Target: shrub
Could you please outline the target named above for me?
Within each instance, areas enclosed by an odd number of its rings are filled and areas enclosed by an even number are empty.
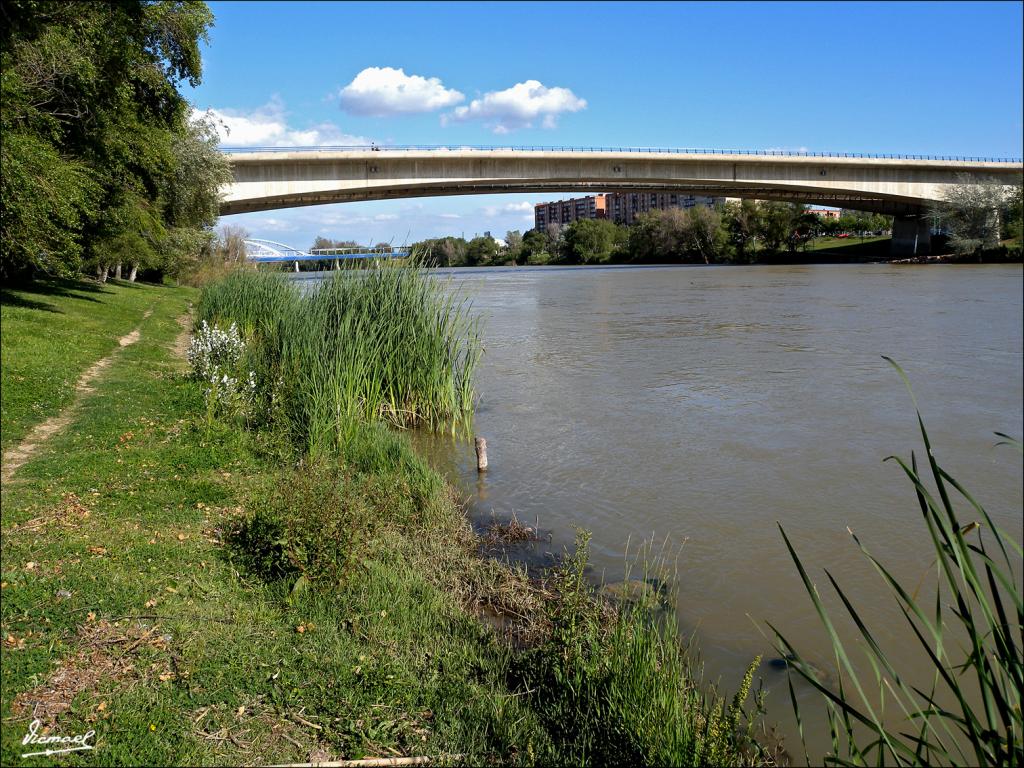
[[[191,340],[187,355],[191,368],[192,377],[205,383],[204,396],[209,417],[240,414],[249,419],[255,416],[257,402],[259,398],[259,380],[255,372],[241,365],[247,348],[234,323],[225,331],[209,326],[204,319],[198,331]]]
[[[260,510],[247,517],[240,518],[231,522],[226,531],[225,540],[231,560],[247,571],[266,581],[270,582],[295,575],[298,570],[288,553],[288,543],[283,522],[275,513],[268,510]]]
[[[194,378],[207,382],[215,374],[235,370],[245,350],[245,345],[239,334],[237,325],[233,322],[226,332],[212,326],[204,320],[199,329],[192,338],[186,355]]]

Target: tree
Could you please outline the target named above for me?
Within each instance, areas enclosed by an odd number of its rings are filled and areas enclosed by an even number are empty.
[[[1002,217],[1003,235],[1005,239],[1021,240],[1024,228],[1024,184],[1018,183],[1012,188]]]
[[[625,232],[616,224],[605,219],[580,219],[571,223],[564,231],[564,249],[567,256],[572,262],[584,264],[606,263],[621,250],[626,240]]]
[[[721,215],[716,209],[702,205],[685,210],[679,231],[679,246],[688,257],[695,260],[703,260],[706,265],[718,259],[721,253],[725,238],[721,227],[722,223]]]
[[[467,242],[462,238],[447,236],[448,237],[429,239],[415,243],[411,246],[410,250],[425,262],[426,266],[449,267],[455,267],[464,266],[466,262],[466,256]]]
[[[627,250],[632,261],[651,261],[663,263],[681,262],[686,260],[683,232],[686,226],[686,211],[682,209],[652,210],[639,216],[629,230],[627,244]]]
[[[761,236],[768,250],[778,252],[785,243],[791,250],[795,249],[794,231],[796,226],[796,217],[803,213],[802,207],[796,208],[790,203],[774,201],[760,202]]]
[[[551,245],[546,233],[532,228],[523,237],[521,248],[521,255],[527,264],[534,265],[543,265],[548,263],[552,260]]]
[[[761,223],[759,210],[756,202],[749,200],[727,202],[722,212],[722,225],[725,231],[729,242],[732,247],[735,260],[741,262],[747,262],[752,260],[752,252],[758,237]]]
[[[553,222],[546,225],[545,229],[545,233],[548,243],[547,250],[551,255],[551,260],[554,261],[565,258],[564,247],[564,226],[558,223]]]
[[[320,250],[343,249],[356,248],[360,245],[356,241],[350,240],[333,239],[322,236],[317,236],[309,250]]]
[[[0,34],[2,162],[0,169],[0,272],[5,277],[26,277],[34,273],[73,274],[88,266],[105,278],[109,267],[138,253],[162,271],[174,272],[203,245],[200,232],[209,228],[227,163],[216,151],[216,139],[211,127],[189,121],[191,108],[177,89],[182,80],[197,86],[201,76],[200,44],[214,18],[204,3],[126,0],[116,3],[37,2],[13,0],[4,4],[4,24]]]
[[[514,265],[518,262],[521,256],[523,240],[522,234],[517,230],[506,231],[505,240],[505,253],[506,259]]]
[[[1001,232],[1001,218],[1006,218],[1013,215],[1015,200],[1014,188],[995,181],[973,179],[969,174],[958,174],[959,183],[949,188],[944,201],[932,207],[932,213],[943,228],[948,231],[950,244],[957,253],[963,255],[977,255],[984,249],[993,247],[998,244]]]
[[[469,241],[466,251],[466,262],[467,266],[486,266],[495,263],[497,259],[499,248],[497,243],[492,237],[486,236],[481,236]]]
[[[234,264],[244,263],[246,256],[245,242],[250,236],[249,232],[242,226],[227,224],[222,227],[216,237],[213,249],[225,263]]]

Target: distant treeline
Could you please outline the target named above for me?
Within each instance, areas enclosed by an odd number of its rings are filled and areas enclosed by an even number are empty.
[[[0,69],[2,73],[2,162],[0,166],[0,274],[5,279],[89,272],[104,280],[109,272],[134,279],[138,271],[177,276],[194,268],[202,252],[210,247],[220,184],[230,179],[229,164],[217,149],[217,135],[209,119],[196,120],[178,88],[183,80],[195,87],[201,78],[200,40],[205,40],[214,16],[203,2],[93,2],[4,0],[0,28]]]
[[[582,219],[565,226],[553,224],[542,230],[532,229],[523,234],[517,231],[507,232],[503,244],[489,237],[477,237],[468,241],[459,237],[446,237],[426,240],[415,244],[412,249],[433,266],[457,266],[636,263],[752,263],[768,255],[795,251],[815,237],[844,233],[859,234],[888,232],[892,226],[891,217],[845,210],[839,218],[823,218],[809,211],[805,205],[777,202],[731,201],[719,207],[696,206],[688,209],[657,210],[640,215],[634,224],[626,227],[605,219]]]

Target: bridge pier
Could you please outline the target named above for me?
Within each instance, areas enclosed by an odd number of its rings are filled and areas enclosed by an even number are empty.
[[[917,256],[929,254],[931,249],[931,218],[921,213],[921,215],[895,216],[893,220],[893,227],[890,253],[894,256]]]

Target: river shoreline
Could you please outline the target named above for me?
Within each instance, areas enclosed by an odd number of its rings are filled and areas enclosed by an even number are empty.
[[[81,405],[73,422],[3,485],[3,762],[17,761],[23,725],[40,716],[53,734],[95,730],[97,755],[109,762],[167,764],[289,762],[389,755],[428,756],[437,764],[562,762],[588,755],[656,764],[680,761],[680,748],[700,763],[700,754],[755,754],[752,740],[711,741],[701,729],[714,718],[713,698],[695,690],[677,639],[644,629],[641,611],[620,611],[581,588],[585,546],[542,582],[479,553],[480,543],[448,486],[421,462],[402,437],[374,429],[362,432],[341,462],[296,458],[272,432],[254,432],[237,420],[209,417],[201,383],[186,380],[183,361],[175,356],[181,316],[197,294],[189,289],[136,286],[129,290],[152,306],[153,314],[139,325],[139,341],[122,349]],[[47,323],[83,305],[84,291],[17,294],[21,306],[4,303],[4,350],[15,335],[29,333],[42,344]],[[306,558],[300,578],[268,548],[256,520],[281,521]],[[110,283],[91,295],[102,303],[84,307],[98,315],[119,308],[124,288]],[[644,696],[606,708],[603,690],[630,681]],[[589,693],[578,699],[559,679],[567,673]],[[666,718],[652,726],[643,713],[660,701]],[[22,369],[23,386],[35,387],[41,369]],[[662,671],[651,677],[647,653]]]

